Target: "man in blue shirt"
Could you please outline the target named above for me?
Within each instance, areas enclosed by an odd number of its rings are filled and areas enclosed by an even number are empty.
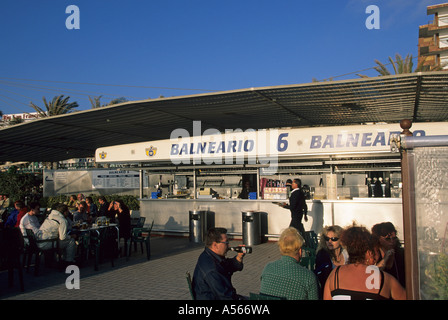
[[[17,219],[19,212],[24,206],[23,202],[19,201],[16,201],[14,204],[14,210],[11,211],[5,223],[5,227],[11,227],[11,228],[15,227],[16,223],[17,223]]]
[[[206,247],[201,255],[199,256],[193,277],[192,285],[195,299],[200,300],[237,300],[242,298],[237,293],[231,282],[231,277],[234,272],[243,270],[243,259],[244,253],[239,253],[233,258],[224,258],[229,249],[229,245],[226,228],[212,228],[208,230],[205,246]]]

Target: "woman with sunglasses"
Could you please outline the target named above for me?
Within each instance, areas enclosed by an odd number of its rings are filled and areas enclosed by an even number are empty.
[[[328,277],[332,270],[337,266],[348,263],[348,252],[341,246],[340,235],[343,229],[337,225],[333,226],[326,226],[322,231],[316,256],[316,265],[314,271],[319,280],[321,287],[321,293]]]
[[[349,263],[335,268],[329,276],[325,284],[323,296],[324,300],[385,300],[389,299],[398,300],[406,300],[406,291],[395,278],[389,274],[380,270],[374,265],[376,261],[375,252],[375,244],[370,233],[365,227],[353,225],[344,230],[341,235],[341,243],[347,250],[349,254]]]
[[[391,222],[384,222],[374,225],[372,228],[372,235],[375,241],[379,257],[378,261],[376,264],[379,268],[395,277],[404,288],[405,286],[404,259],[404,251],[397,236],[397,232],[394,226]]]

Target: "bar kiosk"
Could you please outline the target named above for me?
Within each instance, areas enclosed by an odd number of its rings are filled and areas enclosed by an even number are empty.
[[[173,233],[189,235],[189,211],[207,211],[214,212],[215,225],[227,228],[231,236],[242,237],[242,212],[262,212],[261,232],[266,239],[276,239],[283,229],[290,225],[290,211],[278,205],[288,201],[287,179],[300,178],[307,197],[309,221],[304,223],[306,231],[312,230],[319,234],[323,226],[336,224],[343,227],[355,222],[370,229],[374,224],[386,221],[393,222],[400,236],[403,231],[401,169],[400,154],[391,152],[390,143],[391,137],[402,132],[399,123],[393,124],[369,124],[349,126],[268,129],[264,130],[236,130],[222,134],[206,132],[199,136],[190,136],[187,130],[174,131],[170,139],[98,148],[96,152],[96,162],[111,167],[129,167],[140,170],[143,179],[148,181],[148,188],[141,191],[140,215],[146,217],[146,221],[154,221],[154,231],[167,234]],[[427,136],[447,133],[446,123],[413,123],[414,136]],[[252,191],[247,199],[238,198],[243,186],[243,181],[252,181]]]

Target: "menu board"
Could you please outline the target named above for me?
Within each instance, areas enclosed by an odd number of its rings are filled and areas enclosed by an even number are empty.
[[[135,171],[118,170],[100,170],[92,172],[92,188],[95,189],[115,188],[124,189],[135,189],[140,187],[139,172]]]

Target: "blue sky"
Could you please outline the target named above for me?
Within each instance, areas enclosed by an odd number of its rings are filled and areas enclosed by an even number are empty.
[[[91,108],[88,96],[102,96],[101,103],[108,103],[112,98],[123,97],[132,100],[206,93],[210,90],[229,90],[267,86],[308,83],[314,78],[320,80],[332,77],[336,80],[356,78],[355,72],[373,67],[375,58],[386,63],[389,56],[411,54],[416,58],[419,25],[427,24],[434,17],[426,15],[426,7],[444,1],[416,0],[336,0],[314,1],[283,0],[82,0],[1,0],[0,5],[0,109],[4,114],[31,112],[30,100],[43,108],[42,96],[50,100],[56,95],[63,94],[78,102],[80,111]],[[380,11],[380,29],[367,30],[365,23],[370,14],[365,11],[369,5],[377,5]],[[66,21],[70,16],[65,10],[70,4],[79,7],[79,29],[67,30]],[[376,71],[368,70],[360,73],[375,77]]]

